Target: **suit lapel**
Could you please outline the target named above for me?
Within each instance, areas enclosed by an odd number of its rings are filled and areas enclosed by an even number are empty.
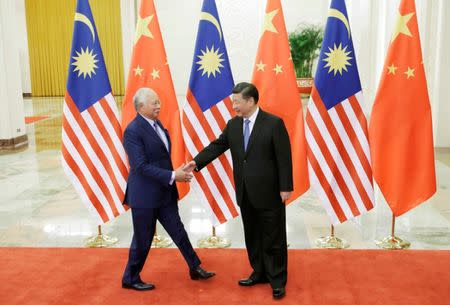
[[[148,134],[154,138],[157,142],[157,144],[158,142],[167,153],[167,150],[162,140],[155,130],[151,124],[147,121],[139,114],[137,114],[137,117],[140,124]],[[169,143],[169,147],[170,149],[170,145]]]
[[[167,129],[165,129],[161,122],[158,120],[157,119],[157,123],[161,129],[162,130],[163,130],[165,135],[168,142],[168,150],[170,155],[171,149],[171,142],[169,134]]]
[[[243,119],[244,118],[240,117],[237,120],[238,124],[237,133],[238,131],[238,136],[236,137],[238,140],[238,147],[240,147],[240,150],[242,157],[245,153],[244,148],[243,131]]]
[[[261,108],[260,108],[253,127],[252,131],[250,135],[249,141],[246,152],[245,151],[245,155],[246,157],[251,148],[253,143],[254,143],[256,138],[257,138],[262,126],[262,123],[264,119],[264,113]],[[242,143],[243,141],[243,131],[242,133]],[[242,128],[242,123],[241,125],[241,130]],[[243,143],[242,146],[243,148]]]

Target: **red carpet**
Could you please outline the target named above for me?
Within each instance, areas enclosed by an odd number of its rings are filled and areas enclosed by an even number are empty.
[[[45,119],[49,117],[50,116],[28,116],[26,117],[25,118],[25,123],[28,124],[35,123],[37,121]]]
[[[139,292],[122,289],[120,284],[122,272],[127,259],[127,249],[0,248],[0,305],[26,305],[55,304],[91,305],[104,304],[113,305],[166,304],[170,305],[281,304],[322,305],[356,304],[403,305],[450,305],[450,251],[402,251],[346,250],[342,251],[324,250],[289,250],[289,275],[286,298],[273,302],[269,285],[260,285],[252,287],[238,287],[237,280],[248,275],[249,271],[245,250],[239,249],[211,250],[198,250],[204,267],[217,273],[216,277],[206,281],[193,281],[188,278],[187,268],[177,249],[160,249],[152,250],[142,278],[157,285],[154,291]]]

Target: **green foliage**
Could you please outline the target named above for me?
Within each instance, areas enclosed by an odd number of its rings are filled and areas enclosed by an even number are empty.
[[[308,24],[302,24],[293,32],[289,34],[289,40],[292,58],[297,76],[299,78],[308,77],[312,77],[312,69],[314,60],[319,56],[319,52],[323,39],[323,29],[321,26]]]

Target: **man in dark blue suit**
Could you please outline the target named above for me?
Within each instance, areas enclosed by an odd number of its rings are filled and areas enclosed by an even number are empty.
[[[131,209],[134,233],[129,253],[129,257],[122,281],[122,287],[141,291],[154,289],[155,285],[146,283],[141,280],[140,275],[149,252],[154,234],[157,220],[161,223],[181,252],[188,265],[191,279],[195,280],[211,278],[215,273],[205,271],[200,267],[201,263],[191,244],[178,212],[178,193],[175,181],[182,182],[189,182],[192,176],[187,167],[181,167],[173,170],[170,154],[170,141],[169,134],[158,119],[160,108],[159,96],[151,88],[141,88],[136,93],[133,100],[137,114],[135,119],[129,124],[124,133],[124,146],[127,153],[130,165],[130,172],[124,201]]]

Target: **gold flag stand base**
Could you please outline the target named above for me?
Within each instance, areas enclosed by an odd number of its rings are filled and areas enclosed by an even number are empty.
[[[381,240],[376,240],[375,243],[377,246],[383,249],[392,250],[397,250],[406,249],[410,247],[410,242],[402,240],[401,238],[394,236],[389,236]]]
[[[212,236],[207,237],[199,240],[197,244],[199,248],[227,248],[231,246],[231,242],[229,239],[217,236],[216,235],[215,227],[213,225],[212,230]]]
[[[157,234],[157,230],[155,227],[155,233],[152,241],[151,248],[166,248],[170,246],[173,242],[170,238],[166,237],[163,237]]]
[[[331,236],[321,237],[316,240],[316,245],[318,248],[327,249],[344,249],[349,247],[350,246],[348,242],[346,240],[338,238],[334,236],[334,227],[332,224],[331,229]]]
[[[163,237],[156,234],[155,233],[152,243],[151,248],[166,248],[170,246],[173,243],[171,239],[167,237]]]
[[[393,215],[392,220],[392,224],[391,235],[382,239],[383,240],[376,240],[375,243],[379,248],[390,250],[396,250],[407,249],[411,246],[410,242],[403,240],[395,235],[395,215]]]
[[[102,235],[101,227],[99,224],[98,229],[98,235],[91,237],[86,240],[86,242],[85,246],[91,248],[102,248],[109,247],[113,245],[118,242],[118,238],[112,237],[107,236],[109,235],[103,234]]]

